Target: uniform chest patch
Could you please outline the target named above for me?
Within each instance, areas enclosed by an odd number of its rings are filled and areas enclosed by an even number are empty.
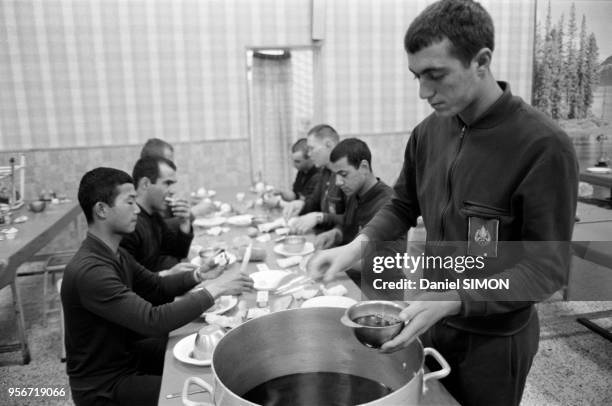
[[[467,218],[469,223],[468,230],[468,234],[467,238],[468,244],[468,255],[477,256],[483,256],[493,258],[497,257],[498,234],[499,220],[495,219],[486,219],[475,216],[471,216]]]

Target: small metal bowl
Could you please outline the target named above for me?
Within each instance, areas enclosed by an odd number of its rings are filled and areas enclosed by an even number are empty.
[[[38,213],[44,211],[44,210],[46,206],[46,202],[42,200],[37,200],[39,201],[33,201],[29,203],[29,209],[33,212]]]
[[[355,304],[348,308],[341,320],[344,324],[353,329],[355,337],[363,344],[369,347],[378,348],[385,342],[390,340],[398,334],[404,326],[403,322],[399,317],[400,312],[407,307],[405,304],[388,301],[363,301]]]
[[[283,247],[286,252],[291,253],[295,253],[297,254],[303,252],[306,242],[306,238],[302,236],[291,235],[286,237],[283,242]]]
[[[201,328],[198,332],[195,339],[193,354],[193,358],[200,360],[204,360],[211,359],[214,348],[225,334],[221,327],[214,325],[209,325]]]

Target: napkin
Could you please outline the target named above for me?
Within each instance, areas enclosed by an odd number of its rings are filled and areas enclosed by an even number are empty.
[[[278,258],[277,260],[277,264],[282,268],[288,268],[297,265],[299,265],[302,260],[302,256],[290,256],[292,257],[282,258]]]
[[[223,328],[234,328],[238,326],[242,323],[242,316],[237,316],[239,315],[229,317],[229,316],[218,315],[212,314],[207,314],[205,319],[208,324],[213,324]]]
[[[222,227],[216,226],[218,227],[213,227],[206,231],[206,232],[208,235],[217,236],[221,234],[222,233],[230,231],[230,228],[228,227]]]
[[[251,319],[265,315],[269,314],[271,309],[267,308],[249,308],[247,314],[247,319]]]
[[[265,243],[271,240],[270,234],[263,234],[255,239],[259,242]]]
[[[306,300],[311,298],[315,296],[319,292],[319,288],[305,288],[303,289],[298,291],[294,293],[293,292],[293,297],[297,300]]]
[[[341,296],[345,295],[348,291],[345,286],[340,284],[332,287],[328,289],[323,288],[323,294],[326,296]]]
[[[276,229],[276,228],[285,227],[286,225],[285,219],[282,217],[279,218],[271,222],[265,223],[258,225],[260,232],[270,232]]]
[[[285,235],[289,234],[290,230],[290,228],[286,227],[280,227],[282,228],[277,228],[275,231],[276,234],[281,235]]]

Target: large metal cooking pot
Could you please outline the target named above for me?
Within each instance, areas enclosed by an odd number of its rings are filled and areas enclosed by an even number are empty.
[[[215,381],[214,388],[197,376],[186,379],[183,389],[183,403],[188,406],[210,405],[207,403],[195,402],[188,399],[189,386],[195,384],[209,391],[216,406],[257,405],[241,397],[252,389],[265,382],[292,374],[316,372],[332,372],[357,376],[383,384],[392,390],[390,394],[362,404],[371,405],[410,405],[419,404],[426,382],[431,379],[439,379],[449,375],[450,366],[439,353],[431,348],[424,348],[418,339],[409,347],[390,354],[382,354],[377,350],[366,347],[357,340],[350,329],[341,324],[340,319],[346,310],[338,308],[305,308],[277,312],[251,320],[228,332],[219,342],[213,353],[212,366]],[[425,375],[423,369],[424,357],[431,354],[443,368]]]

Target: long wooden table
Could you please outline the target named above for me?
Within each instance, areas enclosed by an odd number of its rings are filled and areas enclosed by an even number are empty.
[[[41,249],[54,239],[68,224],[75,222],[81,210],[75,202],[48,205],[42,213],[34,213],[22,208],[13,212],[13,219],[25,214],[28,218],[25,223],[6,225],[2,229],[13,227],[19,230],[15,239],[6,239],[0,241],[0,260],[4,265],[0,270],[0,289],[10,285],[12,292],[18,327],[19,343],[0,346],[0,352],[9,352],[21,350],[24,364],[29,364],[30,356],[27,339],[23,311],[19,294],[16,284],[16,273],[19,266],[33,257]]]
[[[214,381],[211,367],[194,366],[182,363],[175,358],[172,352],[175,345],[179,340],[198,331],[205,324],[204,320],[199,319],[170,333],[164,361],[164,369],[158,405],[163,406],[177,406],[182,404],[180,396],[167,400],[166,395],[179,393],[182,389],[183,384],[188,377],[195,376],[200,377],[212,385]],[[424,405],[459,405],[456,401],[437,380],[429,380],[428,389],[424,398]],[[214,237],[207,235],[200,229],[196,229],[194,243],[206,247],[216,244],[221,240],[230,243],[235,237],[246,234],[246,227],[232,227],[230,232]],[[342,283],[348,290],[347,296],[358,300],[362,300],[360,289],[345,274],[328,284],[328,288]],[[265,243],[267,254],[265,263],[271,269],[280,269],[275,260],[280,257],[274,251],[274,239],[279,236],[271,232],[272,241]],[[254,293],[243,294],[239,299],[246,302],[248,308],[256,306]],[[191,395],[190,399],[201,401],[210,401],[208,394],[200,394]],[[226,201],[232,201],[235,193],[225,191],[221,196],[226,197]],[[250,262],[246,272],[251,273],[257,271],[256,263]],[[281,215],[279,211],[269,213],[272,219]],[[271,295],[270,307],[274,308],[275,297]],[[292,308],[298,307],[302,304],[295,301],[291,304]],[[298,266],[288,269],[298,272]],[[236,308],[228,313],[230,315],[236,312]],[[313,240],[314,236],[309,236],[309,241]]]

